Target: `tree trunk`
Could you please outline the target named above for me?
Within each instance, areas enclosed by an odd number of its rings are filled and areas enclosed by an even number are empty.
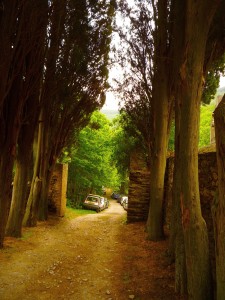
[[[200,203],[198,173],[198,133],[199,129],[200,99],[198,96],[201,92],[199,90],[201,77],[199,73],[194,77],[194,73],[192,69],[192,79],[189,79],[189,82],[193,80],[192,84],[190,85],[183,86],[183,101],[181,111],[181,130],[182,134],[180,138],[180,165],[179,165],[181,177],[180,178],[181,190],[180,199],[182,215],[182,221],[184,236],[186,258],[186,262],[188,282],[188,291],[190,299],[211,299],[211,285],[209,259],[209,251],[207,229],[205,222],[202,217]],[[195,95],[191,93],[196,92]]]
[[[216,143],[217,155],[218,177],[218,197],[213,216],[214,226],[215,247],[216,263],[216,273],[217,295],[217,300],[224,299],[225,293],[225,238],[225,183],[224,185],[225,179],[225,94],[222,100],[218,106],[215,110],[214,114],[215,128]]]
[[[3,247],[4,235],[10,207],[12,195],[12,178],[13,165],[16,153],[16,146],[19,129],[19,118],[21,105],[21,101],[17,100],[21,85],[21,80],[13,72],[18,63],[12,64],[16,46],[14,38],[15,28],[18,18],[18,1],[11,0],[2,2],[3,9],[0,13],[0,93],[0,150],[1,148],[0,157],[0,248]],[[12,43],[14,46],[12,49]]]
[[[12,194],[12,174],[14,158],[14,155],[4,151],[5,152],[1,152],[0,163],[0,174],[1,178],[0,183],[0,248],[2,248],[5,235],[5,228],[7,223],[10,206],[11,202]],[[13,151],[13,149],[10,150]]]
[[[20,126],[20,121],[21,103],[17,103],[17,98],[20,93],[21,80],[17,77],[9,94],[7,100],[4,104],[4,110],[6,113],[0,117],[0,145],[1,149],[0,156],[0,248],[3,247],[3,243],[5,234],[5,230],[8,218],[11,203],[12,195],[12,184],[13,178],[12,174],[13,170],[13,166],[16,154],[16,147]],[[12,107],[12,109],[9,108]],[[6,122],[6,124],[3,123]]]
[[[39,178],[40,166],[40,155],[43,142],[43,128],[42,113],[41,111],[39,121],[37,137],[37,141],[38,142],[34,141],[34,151],[35,155],[34,159],[35,163],[34,164],[34,168],[32,180],[30,191],[27,204],[26,210],[23,221],[23,225],[25,226],[32,227],[36,226],[38,215],[39,200],[40,196],[42,181],[40,177]]]
[[[194,1],[187,1],[185,40],[186,49],[184,53],[183,60],[180,70],[181,85],[180,86],[180,97],[181,101],[180,106],[180,144],[179,153],[180,183],[181,187],[180,198],[185,249],[188,286],[188,292],[190,299],[212,299],[211,280],[209,257],[209,250],[207,228],[201,212],[198,176],[198,148],[199,128],[200,106],[203,84],[203,71],[205,48],[207,37],[211,19],[215,11],[212,7],[215,3],[211,5],[204,0],[197,3]],[[206,12],[208,17],[206,22],[205,17]]]
[[[16,170],[13,187],[13,194],[11,207],[7,226],[6,233],[8,236],[21,237],[22,231],[22,223],[26,208],[26,206],[29,194],[30,184],[27,183],[31,181],[32,163],[32,146],[34,137],[35,121],[35,116],[33,116],[33,120],[27,124],[24,124],[20,132],[20,135],[18,141],[18,150],[16,164]]]
[[[39,197],[40,197],[42,181],[37,177],[33,180],[31,187],[31,189],[28,200],[26,211],[23,222],[24,226],[33,227],[37,225],[37,223],[38,217],[37,219],[38,213]]]
[[[209,254],[208,236],[206,224],[202,216],[200,202],[198,175],[198,149],[199,127],[200,105],[203,87],[203,70],[206,46],[210,25],[220,1],[209,1],[203,0],[199,1],[189,0],[186,4],[186,9],[184,37],[185,50],[183,54],[182,62],[180,68],[180,78],[179,93],[177,99],[177,105],[180,106],[180,125],[179,156],[178,165],[180,176],[180,199],[185,250],[187,275],[187,280],[188,294],[190,299],[212,299],[212,286],[210,269]]]
[[[171,114],[171,103],[168,91],[168,73],[167,66],[168,68],[167,57],[167,32],[166,30],[167,26],[166,22],[167,8],[165,1],[158,1],[158,7],[157,28],[158,26],[157,34],[154,41],[155,45],[155,52],[154,63],[155,65],[152,92],[152,125],[151,132],[152,136],[151,155],[151,159],[150,194],[150,204],[147,225],[147,229],[148,235],[151,240],[159,240],[164,237],[163,226],[163,207],[164,185],[164,179],[166,164],[169,130]]]
[[[175,257],[175,291],[182,295],[187,294],[187,280],[186,265],[186,261],[184,241],[184,237],[181,220],[181,214],[180,191],[180,183],[181,171],[178,167],[180,164],[178,156],[176,154],[175,161],[174,175],[173,190],[173,208],[172,206],[173,214],[173,220],[172,218],[173,226],[173,230],[171,233],[174,239]],[[177,141],[180,137],[176,137]]]
[[[16,167],[16,173],[14,178],[13,187],[13,193],[11,207],[7,225],[6,230],[6,235],[9,236],[17,237],[21,237],[22,233],[22,222],[26,206],[28,194],[28,169],[30,165],[30,161],[24,160],[20,158],[17,158]]]
[[[21,48],[26,49],[24,56],[23,73],[19,76],[27,80],[23,80],[22,85],[21,94],[17,93],[17,97],[22,100],[24,104],[22,116],[20,122],[21,127],[18,142],[17,166],[13,189],[13,199],[7,227],[7,234],[12,236],[21,237],[22,221],[24,216],[28,193],[28,188],[27,183],[31,176],[30,172],[32,168],[32,145],[34,138],[34,134],[39,113],[39,103],[40,87],[43,70],[46,28],[48,17],[48,4],[47,0],[42,0],[38,1],[32,0],[23,2],[24,16],[25,16],[22,20],[22,25],[23,39],[21,39]],[[30,24],[27,30],[27,24]]]
[[[151,164],[150,187],[150,204],[148,217],[147,224],[147,229],[150,240],[159,240],[164,237],[163,226],[163,210],[164,188],[164,178],[166,165],[168,138],[169,109],[168,104],[167,84],[165,81],[165,86],[158,89],[158,99],[162,99],[158,104],[157,111],[156,115],[158,116],[155,121],[155,132],[154,137],[153,148],[151,154]]]
[[[175,291],[182,295],[187,294],[187,284],[186,261],[184,241],[184,236],[182,227],[181,216],[181,204],[180,200],[181,188],[181,181],[180,183],[182,169],[179,167],[182,162],[180,158],[180,137],[181,133],[180,129],[181,121],[181,114],[180,110],[181,106],[179,95],[177,94],[177,100],[175,104],[175,142],[176,140],[175,147],[174,170],[173,179],[173,189],[172,212],[172,221],[171,235],[170,239],[173,239],[174,243],[175,259]],[[172,243],[172,241],[169,242]]]

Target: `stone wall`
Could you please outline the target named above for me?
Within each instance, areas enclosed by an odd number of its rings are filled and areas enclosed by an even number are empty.
[[[150,173],[149,169],[147,165],[146,159],[141,152],[137,152],[132,154],[131,159],[130,169],[129,182],[129,188],[128,192],[129,204],[127,214],[127,222],[145,221],[147,219],[149,207],[149,187]]]
[[[211,207],[213,203],[214,196],[218,185],[217,165],[216,158],[216,151],[210,152],[200,152],[199,155],[198,166],[199,164],[199,185],[202,214],[206,221],[207,225],[210,235],[214,234],[213,233],[213,228],[211,212]],[[165,222],[169,227],[171,211],[172,195],[172,188],[173,178],[172,178],[174,163],[174,159],[175,158],[171,157],[167,159],[167,166],[165,180]]]
[[[49,210],[53,212],[58,216],[62,217],[65,215],[66,203],[66,192],[67,188],[68,168],[68,164],[56,164],[51,180],[48,199],[49,206]]]
[[[147,219],[149,204],[149,188],[150,172],[144,157],[139,153],[134,153],[131,158],[130,175],[130,183],[128,197],[129,195],[129,206],[127,214],[127,218],[128,222],[141,221],[146,221]],[[210,233],[212,230],[212,226],[211,207],[217,186],[218,182],[216,156],[216,152],[211,149],[209,153],[207,151],[199,153],[199,182],[201,203],[203,216],[206,221]],[[174,157],[167,158],[167,164],[165,178],[164,207],[164,219],[165,225],[169,228],[171,212],[172,194],[173,173],[174,161]]]

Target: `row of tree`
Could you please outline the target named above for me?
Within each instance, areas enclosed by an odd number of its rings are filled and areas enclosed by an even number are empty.
[[[163,238],[163,211],[164,179],[169,135],[172,120],[175,120],[175,160],[173,185],[173,214],[171,234],[171,252],[175,259],[176,265],[176,291],[182,293],[188,293],[190,299],[213,299],[213,294],[210,270],[208,237],[206,225],[201,213],[198,178],[198,161],[199,121],[201,101],[203,97],[209,99],[219,80],[219,72],[224,65],[225,41],[225,17],[222,12],[225,7],[225,1],[221,0],[210,1],[202,0],[197,1],[191,0],[184,1],[176,0],[169,1],[161,0],[155,1],[146,0],[142,1],[134,1],[134,5],[130,6],[126,1],[120,1],[119,10],[125,21],[122,27],[116,28],[124,46],[122,51],[117,52],[121,66],[125,66],[128,72],[124,72],[122,83],[118,83],[118,91],[122,94],[125,101],[124,109],[138,130],[142,133],[143,143],[150,159],[151,172],[150,189],[150,205],[147,226],[148,237],[152,240],[158,240]],[[217,299],[224,299],[225,291],[225,271],[224,222],[225,214],[223,197],[219,200],[218,209],[214,219],[215,229],[217,288]],[[219,179],[219,184],[224,187],[224,182]],[[221,151],[218,155],[224,155],[221,144]]]
[[[76,144],[71,148],[69,154],[70,158],[68,180],[67,197],[69,198],[71,205],[76,207],[80,205],[88,193],[94,193],[101,194],[103,191],[103,187],[110,187],[116,190],[119,190],[122,182],[126,183],[126,187],[128,180],[129,154],[133,139],[128,137],[125,140],[124,133],[119,123],[119,116],[110,122],[105,115],[98,111],[97,111],[92,114],[90,122],[85,128],[81,130],[78,136]]]
[[[87,124],[92,112],[103,105],[108,73],[107,69],[111,35],[111,26],[114,13],[114,1],[104,0],[95,1],[57,0],[25,0],[21,1],[9,0],[2,0],[0,8],[0,153],[0,246],[2,248],[5,234],[20,237],[22,225],[34,226],[38,220],[43,220],[47,218],[48,193],[49,182],[53,168],[64,147],[72,143],[78,131]]]

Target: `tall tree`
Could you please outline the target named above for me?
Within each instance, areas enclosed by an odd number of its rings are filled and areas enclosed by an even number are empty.
[[[114,5],[113,1],[100,1],[96,3],[81,1],[78,3],[72,0],[65,1],[53,0],[53,11],[50,19],[49,48],[47,54],[45,79],[42,91],[42,103],[44,103],[42,118],[43,122],[42,130],[42,151],[40,151],[40,168],[37,175],[41,182],[37,181],[41,184],[39,205],[33,205],[33,207],[39,207],[39,219],[43,220],[47,218],[47,199],[48,187],[52,171],[58,157],[68,141],[73,134],[75,128],[78,129],[83,127],[88,122],[90,114],[97,108],[102,106],[104,102],[104,92],[107,87],[107,69],[112,20],[114,11]],[[29,213],[27,213],[25,222],[29,225]],[[34,199],[30,198],[29,208]],[[33,224],[34,225],[37,218],[37,211]]]
[[[0,85],[0,112],[2,112],[3,104],[10,89],[12,83],[10,74],[11,70],[10,68],[13,58],[15,51],[15,47],[11,47],[15,42],[14,38],[18,19],[18,1],[10,0],[8,1],[6,0],[1,1],[0,16],[0,54],[1,52],[0,60],[0,72],[1,76]]]
[[[16,156],[17,142],[21,126],[24,106],[29,96],[35,80],[27,82],[27,72],[30,72],[28,65],[29,55],[36,46],[33,42],[34,41],[31,37],[33,28],[39,20],[36,18],[37,12],[34,8],[35,6],[33,1],[3,1],[3,10],[0,17],[1,25],[1,40],[0,45],[2,52],[0,68],[4,68],[4,70],[1,69],[1,96],[0,105],[1,109],[0,120],[0,182],[0,246],[2,248],[5,231],[12,195],[12,173],[15,156]],[[39,3],[43,6],[44,0]],[[5,30],[4,36],[2,30]]]
[[[32,162],[33,144],[35,131],[39,115],[39,108],[40,106],[39,99],[41,88],[41,83],[43,72],[45,43],[46,39],[46,33],[48,17],[48,5],[47,1],[30,1],[29,11],[34,10],[36,14],[32,14],[31,20],[29,20],[29,39],[33,46],[27,54],[25,58],[25,66],[26,70],[23,75],[24,77],[23,89],[27,99],[26,103],[25,103],[21,119],[21,127],[18,139],[16,159],[16,168],[13,186],[13,194],[11,207],[6,231],[7,235],[18,237],[21,237],[22,223],[28,197],[29,187],[28,183],[31,179],[33,160]]]
[[[171,33],[170,18],[167,1],[160,0],[155,4],[152,0],[155,27],[153,35],[154,39],[154,52],[153,65],[154,67],[152,83],[152,120],[151,124],[152,128],[152,142],[151,165],[150,192],[150,204],[147,225],[147,229],[150,240],[158,240],[164,237],[163,228],[163,206],[164,184],[164,179],[166,164],[167,151],[170,128],[173,105],[173,100],[169,88],[169,73],[171,60],[170,55],[170,51],[171,47],[170,42],[173,41],[170,37]]]
[[[179,118],[178,129],[179,127],[179,139],[176,140],[178,158],[176,162],[179,171],[178,186],[180,192],[179,201],[181,205],[181,210],[182,224],[184,239],[187,274],[187,284],[189,297],[196,299],[211,299],[212,295],[211,292],[210,273],[207,230],[205,222],[202,217],[200,204],[198,178],[198,140],[199,124],[200,104],[202,93],[206,47],[211,26],[215,13],[218,8],[220,1],[197,1],[189,1],[184,5],[185,17],[185,26],[183,29],[184,41],[179,74],[180,78],[179,90],[176,98],[177,104],[177,119]],[[207,13],[207,20],[204,19]],[[205,249],[204,253],[201,249]]]
[[[128,73],[131,69],[131,76],[126,78],[125,85],[127,86],[125,95],[125,110],[136,121],[134,121],[142,135],[149,154],[152,177],[150,181],[150,205],[149,214],[147,222],[147,230],[150,239],[157,240],[163,238],[163,207],[164,177],[169,134],[172,112],[172,99],[170,95],[168,76],[169,72],[170,59],[168,59],[170,51],[170,34],[171,29],[168,8],[170,4],[165,1],[157,1],[156,3],[152,1],[135,1],[136,10],[125,6],[129,16],[131,32],[124,37],[128,45],[128,54],[126,59],[128,60]]]

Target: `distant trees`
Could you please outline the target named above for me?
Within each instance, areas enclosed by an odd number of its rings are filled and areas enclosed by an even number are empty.
[[[71,148],[70,153],[71,161],[69,165],[69,182],[68,197],[79,204],[80,200],[84,199],[88,193],[102,193],[102,187],[119,187],[120,183],[120,177],[115,166],[115,160],[112,159],[114,147],[113,148],[114,131],[108,119],[101,112],[95,111],[86,127],[80,131],[76,140],[76,144]]]
[[[152,87],[153,65],[153,45],[152,28],[150,24],[152,19],[152,15],[150,7],[145,1],[131,8],[128,3],[124,1],[119,1],[119,10],[124,19],[124,23],[117,27],[117,31],[120,37],[121,41],[119,48],[117,51],[116,61],[120,64],[123,69],[123,73],[122,80],[116,82],[117,84],[117,91],[123,102],[122,113],[123,125],[126,131],[140,140],[150,160],[152,147],[152,142],[151,138],[152,134]]]
[[[38,218],[42,220],[47,218],[47,193],[52,170],[63,148],[72,141],[74,130],[78,131],[86,125],[92,112],[104,104],[104,93],[107,86],[107,77],[108,53],[110,48],[111,28],[115,5],[113,1],[76,1],[72,0],[34,1],[3,1],[3,9],[0,13],[0,46],[1,50],[0,111],[0,203],[0,247],[2,247],[7,222],[7,234],[21,236],[21,228],[29,190],[30,194],[24,222],[28,225],[35,225]],[[10,215],[8,219],[12,193],[12,176],[13,164],[17,156],[16,173],[13,185],[13,200]],[[30,186],[26,185],[29,180]]]
[[[215,105],[211,104],[209,105],[203,105],[201,106],[200,115],[200,123],[199,142],[199,147],[202,147],[210,145],[210,138],[211,128],[213,117],[213,112],[215,108]]]
[[[68,151],[71,161],[69,165],[68,193],[68,197],[74,205],[79,205],[81,200],[89,193],[102,193],[102,187],[110,187],[117,190],[121,189],[121,183],[124,183],[127,187],[128,173],[130,165],[130,154],[133,148],[135,142],[133,138],[127,135],[123,127],[123,122],[120,115],[110,122],[105,115],[98,111],[95,111],[91,117],[90,121],[86,127],[80,131],[76,140],[76,144]]]

